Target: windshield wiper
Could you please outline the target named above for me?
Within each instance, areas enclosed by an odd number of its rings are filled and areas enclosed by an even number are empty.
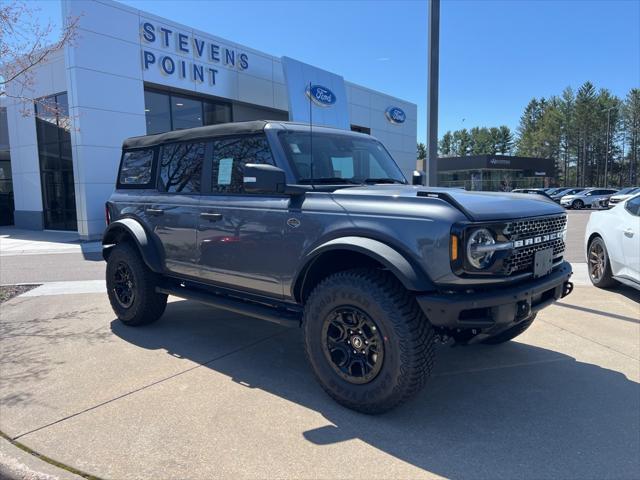
[[[322,177],[318,178],[306,178],[298,180],[298,184],[360,184],[361,182],[349,179],[338,177]]]
[[[368,178],[363,181],[363,183],[370,184],[403,184],[405,183],[397,179],[391,178]]]

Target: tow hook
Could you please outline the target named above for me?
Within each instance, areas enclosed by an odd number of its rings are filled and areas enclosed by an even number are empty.
[[[573,291],[574,285],[572,282],[568,281],[566,282],[565,282],[563,286],[563,290],[561,298],[563,298],[570,294]]]

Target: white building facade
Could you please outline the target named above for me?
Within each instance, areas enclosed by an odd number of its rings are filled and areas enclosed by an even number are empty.
[[[16,226],[31,229],[73,230],[86,239],[100,237],[105,226],[104,205],[114,188],[123,140],[128,137],[216,123],[259,119],[309,121],[308,108],[299,108],[313,96],[312,122],[370,133],[383,142],[407,176],[414,170],[416,158],[417,109],[415,104],[343,80],[338,74],[324,71],[291,59],[276,57],[109,0],[62,0],[62,16],[80,18],[76,41],[35,69],[33,91],[27,92],[32,98],[45,99],[36,106],[9,98],[6,102]],[[41,106],[47,104],[57,107],[50,110]]]

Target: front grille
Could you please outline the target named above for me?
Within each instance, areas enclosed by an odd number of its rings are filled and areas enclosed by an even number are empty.
[[[556,239],[552,241],[531,246],[521,248],[514,250],[512,254],[503,262],[503,272],[506,274],[519,273],[532,270],[535,252],[548,248],[553,248],[553,256],[556,260],[564,254],[565,246],[563,239]]]
[[[566,215],[559,215],[551,217],[527,219],[511,222],[506,225],[503,232],[508,239],[513,241],[540,237],[565,230],[567,221]],[[533,270],[534,256],[537,251],[549,248],[553,248],[553,257],[555,262],[562,258],[565,248],[565,243],[563,238],[556,238],[547,241],[514,249],[510,255],[503,261],[502,272],[507,275],[515,273],[523,273]]]
[[[511,240],[517,240],[523,237],[537,236],[564,230],[566,226],[567,220],[566,215],[559,215],[559,216],[521,220],[510,222],[504,228],[503,233]]]

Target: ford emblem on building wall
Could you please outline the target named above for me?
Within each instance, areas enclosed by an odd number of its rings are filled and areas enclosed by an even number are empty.
[[[307,87],[305,92],[308,98],[310,98],[313,103],[321,107],[329,107],[336,103],[336,97],[331,90],[325,87],[318,85],[311,85]]]
[[[393,124],[401,124],[405,122],[406,118],[406,114],[401,108],[397,107],[390,107],[385,111],[385,115],[388,121]]]

